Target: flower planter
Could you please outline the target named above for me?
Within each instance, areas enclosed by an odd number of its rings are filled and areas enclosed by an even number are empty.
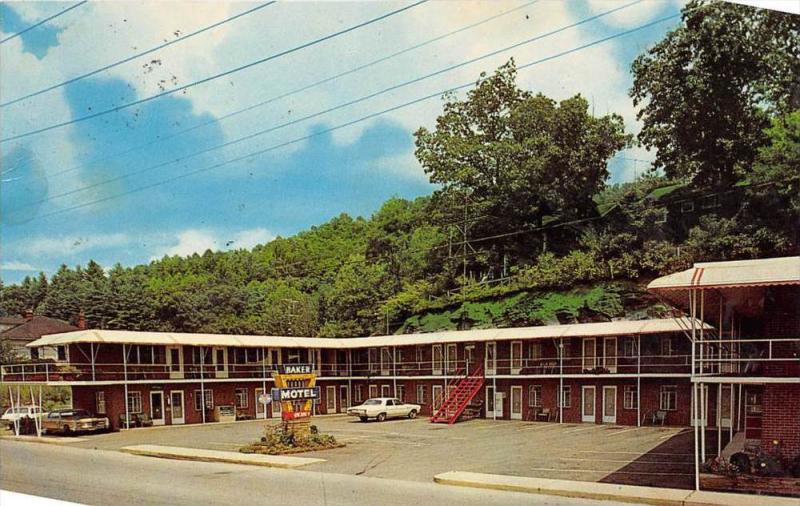
[[[700,474],[701,489],[712,491],[745,493],[775,495],[795,497],[800,497],[800,478],[786,477],[769,477],[750,475],[741,475],[734,477],[712,474]]]

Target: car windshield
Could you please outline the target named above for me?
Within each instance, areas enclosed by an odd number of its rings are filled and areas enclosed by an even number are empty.
[[[381,405],[382,403],[383,402],[379,399],[370,399],[366,401],[365,400],[364,405]]]

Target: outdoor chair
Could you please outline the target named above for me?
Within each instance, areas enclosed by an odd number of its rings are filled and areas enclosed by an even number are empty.
[[[656,410],[652,415],[652,425],[657,425],[664,426],[666,420],[667,412],[663,410]]]
[[[138,421],[138,426],[143,427],[148,427],[153,426],[153,421],[149,414],[143,413],[137,415]]]
[[[549,408],[542,408],[541,410],[536,413],[536,420],[539,421],[544,421],[549,422],[551,418],[551,409]]]

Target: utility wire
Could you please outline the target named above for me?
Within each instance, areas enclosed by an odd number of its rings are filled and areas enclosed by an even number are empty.
[[[32,219],[49,217],[122,197],[129,194],[136,193],[215,169],[234,163],[245,160],[301,142],[407,107],[450,93],[475,85],[475,80],[455,87],[419,98],[328,128],[237,157],[184,173],[159,181],[92,201],[61,209],[40,215]],[[520,66],[517,70],[522,70],[615,39],[670,20],[679,17],[681,13],[669,15],[631,29],[614,34],[555,54]],[[482,77],[477,83],[490,79],[492,77]]]
[[[84,0],[71,6],[32,25],[1,40],[0,39],[0,44],[4,43],[17,37],[29,31],[42,25],[47,22],[60,16],[70,11],[87,3],[87,0]]]
[[[0,143],[16,140],[84,121],[122,110],[188,89],[244,70],[318,44],[374,23],[378,22],[427,2],[429,0],[419,0],[414,3],[322,37],[234,68],[148,97],[123,104],[112,108],[33,130],[9,137],[0,139]]]
[[[27,204],[25,207],[30,207],[54,199],[70,195],[133,176],[176,163],[204,154],[249,140],[328,113],[333,112],[424,80],[522,46],[545,38],[631,6],[643,0],[636,0],[633,2],[602,13],[525,40],[445,68],[383,89],[372,93],[308,115],[277,125],[192,153],[131,172],[93,183],[93,184],[47,197]]]
[[[474,23],[414,45],[345,71],[304,86],[246,107],[197,124],[188,128],[182,129],[165,136],[152,139],[145,143],[137,145],[120,152],[95,158],[67,169],[55,172],[49,176],[54,177],[71,172],[95,162],[105,160],[112,157],[125,155],[178,136],[203,127],[221,122],[238,115],[327,83],[348,75],[356,73],[362,70],[454,35],[494,20],[529,6],[539,1],[533,0],[520,6],[502,12]]]
[[[28,94],[0,104],[1,108],[45,93],[70,84],[131,61],[169,46],[186,40],[200,34],[247,15],[276,3],[276,1],[270,1],[205,27],[186,35],[141,52],[94,70]]]

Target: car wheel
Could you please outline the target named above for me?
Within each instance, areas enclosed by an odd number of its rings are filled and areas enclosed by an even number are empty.
[[[417,411],[415,410],[411,410],[408,415],[408,418],[411,419],[415,419],[417,415]]]
[[[64,425],[62,429],[63,435],[67,436],[71,435],[71,430],[69,426],[68,425]]]
[[[364,416],[360,417],[359,417],[361,421],[362,422],[366,422],[368,421],[368,417]]]
[[[383,422],[386,418],[386,413],[381,413],[377,415],[376,420],[376,421],[381,422]]]

